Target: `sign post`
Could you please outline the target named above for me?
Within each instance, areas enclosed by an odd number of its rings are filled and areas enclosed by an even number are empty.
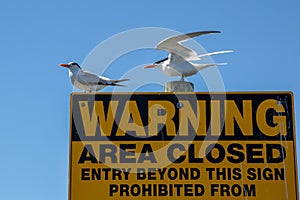
[[[71,95],[70,179],[69,186],[69,200],[128,199],[193,199],[197,198],[210,199],[230,199],[234,198],[247,199],[298,199],[298,190],[294,122],[293,97],[290,92],[271,92],[197,93],[169,93],[75,93]]]

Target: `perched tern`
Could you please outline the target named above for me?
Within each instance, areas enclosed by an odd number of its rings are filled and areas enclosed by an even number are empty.
[[[79,89],[91,92],[92,91],[97,91],[102,89],[107,86],[124,86],[116,83],[121,82],[129,80],[129,79],[116,80],[112,80],[108,78],[101,76],[97,75],[82,69],[78,64],[74,62],[71,62],[67,64],[59,64],[59,66],[65,67],[69,69],[69,76],[73,85]]]
[[[162,71],[169,76],[181,76],[181,80],[184,81],[184,78],[196,74],[200,70],[212,66],[217,66],[227,64],[225,63],[221,63],[217,64],[213,63],[205,64],[192,63],[191,61],[195,61],[200,60],[204,57],[220,54],[232,52],[231,50],[224,51],[220,51],[197,55],[195,51],[184,46],[179,43],[190,40],[191,38],[207,34],[220,33],[220,31],[202,31],[200,32],[196,32],[175,36],[167,38],[158,43],[155,49],[164,50],[169,52],[169,56],[150,65],[144,66],[144,68],[151,68],[155,67]]]

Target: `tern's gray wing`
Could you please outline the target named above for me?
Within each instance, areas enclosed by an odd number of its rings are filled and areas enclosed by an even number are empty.
[[[82,72],[77,74],[76,79],[76,80],[82,84],[87,85],[102,85],[100,84],[104,85],[105,83],[105,81],[103,80],[97,75],[87,71],[82,71]]]
[[[195,69],[192,64],[180,56],[176,54],[172,53],[170,55],[170,63],[169,65],[176,71],[180,74],[189,74],[191,70],[192,71],[195,71]]]
[[[161,50],[165,50],[171,53],[175,53],[175,54],[179,55],[184,58],[188,58],[197,57],[197,53],[194,51],[180,44],[180,43],[188,40],[194,37],[196,37],[202,35],[214,33],[221,33],[218,31],[202,31],[198,32],[189,33],[181,35],[180,35],[167,38],[161,41],[156,47],[156,48]]]
[[[171,53],[170,56],[170,63],[182,63],[187,61],[182,57],[174,53]]]
[[[116,80],[112,80],[108,78],[103,76],[99,76],[90,72],[86,71],[81,72],[83,73],[78,74],[76,78],[79,83],[86,85],[119,85],[115,83],[130,80],[128,79]]]
[[[172,53],[170,57],[170,64],[173,70],[184,76],[190,76],[194,74],[203,69],[213,66],[218,66],[226,64],[227,63],[217,63],[219,64],[214,63],[200,64],[190,62],[182,58],[182,57]]]

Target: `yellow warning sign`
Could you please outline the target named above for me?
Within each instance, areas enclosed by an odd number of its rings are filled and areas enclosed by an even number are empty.
[[[295,149],[295,139],[293,115],[293,98],[290,92],[258,92],[256,93],[124,93],[104,93],[88,94],[76,93],[71,95],[71,138],[69,200],[121,199],[193,199],[197,198],[210,199],[298,199],[298,189]]]

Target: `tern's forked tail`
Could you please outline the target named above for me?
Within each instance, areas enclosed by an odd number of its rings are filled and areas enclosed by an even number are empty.
[[[122,82],[127,81],[131,79],[121,79],[119,80],[112,80],[113,84],[114,83]]]
[[[118,84],[116,83],[121,82],[122,82],[130,80],[131,79],[121,79],[119,80],[111,80],[109,84],[107,85],[115,86],[128,87],[126,85]]]
[[[197,55],[197,59],[194,60],[201,60],[201,58],[215,55],[227,53],[231,53],[234,51],[230,50],[224,50],[222,51],[218,51],[209,53],[201,54]]]

